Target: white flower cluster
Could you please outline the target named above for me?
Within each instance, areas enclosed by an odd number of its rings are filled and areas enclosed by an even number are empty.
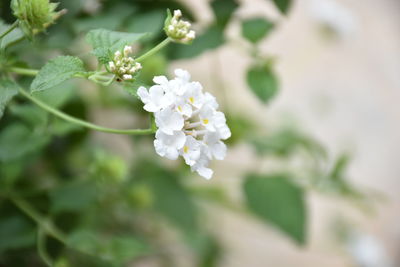
[[[114,73],[119,80],[132,80],[136,72],[140,70],[142,67],[140,63],[136,62],[133,58],[129,56],[132,52],[132,47],[130,46],[125,46],[122,53],[120,52],[122,51],[116,51],[114,55],[113,61],[110,61],[108,65],[110,72]]]
[[[226,145],[220,140],[225,140],[231,136],[231,132],[226,123],[226,119],[224,113],[217,111],[218,105],[214,96],[207,92],[203,94],[203,88],[199,82],[190,81],[190,74],[186,71],[179,69],[175,70],[176,79],[169,80],[164,76],[156,76],[153,80],[156,84],[149,88],[148,90],[144,87],[140,87],[137,92],[144,105],[145,110],[154,113],[156,124],[158,128],[155,137],[154,145],[157,153],[161,156],[173,160],[177,159],[179,155],[183,157],[186,163],[191,169],[207,179],[212,177],[213,171],[208,167],[210,160],[215,159],[220,160],[224,159],[226,152]]]
[[[188,22],[181,19],[182,15],[181,11],[178,9],[179,10],[174,10],[174,13],[172,18],[168,21],[167,20],[167,24],[165,27],[166,34],[171,38],[179,42],[184,43],[189,43],[195,39],[195,32],[192,30],[190,30],[191,24]]]

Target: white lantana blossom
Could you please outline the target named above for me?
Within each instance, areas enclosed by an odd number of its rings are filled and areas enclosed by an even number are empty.
[[[158,128],[155,138],[154,144],[156,152],[161,156],[173,160],[178,158],[178,156],[182,156],[186,164],[190,166],[192,171],[196,171],[200,175],[208,179],[212,178],[213,172],[209,167],[209,164],[212,159],[221,160],[225,158],[227,148],[223,141],[227,139],[231,136],[231,132],[226,123],[226,119],[224,113],[217,111],[218,107],[215,97],[208,92],[204,93],[201,84],[197,82],[190,81],[190,74],[186,71],[179,69],[175,70],[176,77],[170,81],[164,76],[156,76],[153,80],[156,84],[147,90],[144,86],[138,89],[138,95],[144,104],[144,109],[154,113],[156,124]]]

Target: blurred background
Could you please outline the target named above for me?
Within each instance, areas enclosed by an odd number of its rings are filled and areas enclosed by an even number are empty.
[[[87,53],[91,47],[84,42],[84,32],[97,28],[135,32],[148,31],[156,33],[135,47],[136,51],[144,51],[164,38],[162,30],[166,8],[181,8],[192,22],[199,39],[191,46],[174,45],[143,63],[142,83],[150,85],[154,74],[172,77],[175,67],[190,71],[193,80],[202,82],[204,89],[214,94],[227,116],[232,135],[225,160],[213,163],[214,177],[210,182],[190,173],[184,164],[159,158],[152,148],[152,137],[119,136],[76,129],[58,128],[44,144],[12,157],[5,149],[5,129],[17,119],[30,122],[18,107],[24,100],[15,101],[0,122],[0,176],[5,182],[4,188],[12,188],[37,208],[40,213],[52,219],[71,239],[67,246],[96,257],[116,260],[118,266],[220,266],[225,267],[260,266],[393,267],[400,266],[400,141],[400,43],[400,2],[396,0],[304,0],[292,1],[242,0],[126,1],[61,1],[60,7],[68,9],[69,13],[32,44],[22,43],[10,50],[30,67],[39,68],[49,59],[61,54],[79,55],[93,69],[97,61]],[[127,128],[148,123],[140,103],[118,87],[106,88],[78,80],[63,86],[76,96],[67,96],[63,111],[110,127]],[[300,236],[293,232],[296,227],[284,226],[252,205],[253,195],[245,185],[254,174],[271,178],[286,176],[301,190],[306,210]],[[0,198],[0,266],[45,266],[36,254],[34,224],[17,210],[10,200]],[[48,236],[47,249],[56,266],[112,266],[83,261]],[[13,23],[8,1],[1,0],[0,10],[2,21]],[[290,212],[295,203],[283,198],[286,205],[276,205],[277,209]],[[113,241],[114,236],[134,237],[134,241]],[[250,70],[260,71],[262,76],[252,81]],[[251,22],[254,18],[263,20],[260,27]],[[30,80],[22,77],[19,83],[29,86]],[[258,196],[258,203],[275,200]],[[298,220],[289,216],[288,221],[300,224]],[[92,234],[79,235],[83,230]],[[99,246],[103,242],[114,246]]]

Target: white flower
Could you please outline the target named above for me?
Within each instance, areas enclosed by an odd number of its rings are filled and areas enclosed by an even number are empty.
[[[155,85],[151,87],[150,88],[148,92],[145,87],[141,86],[138,90],[137,93],[140,98],[145,105],[144,108],[147,111],[152,112],[156,112],[168,106],[172,103],[172,99],[170,94],[169,96],[165,91],[164,87],[163,87],[159,85]]]
[[[210,161],[206,154],[205,153],[201,153],[199,158],[194,165],[191,166],[191,170],[196,172],[203,177],[207,179],[210,179],[212,176],[213,175],[213,171],[209,168],[208,169],[209,161]]]
[[[191,136],[186,136],[186,141],[182,149],[181,150],[181,154],[183,157],[185,161],[189,166],[193,166],[199,158],[200,156],[201,143],[197,140]]]
[[[225,140],[229,138],[231,136],[231,132],[229,128],[226,123],[226,119],[224,113],[220,112],[216,112],[213,119],[214,124],[219,134],[221,139]]]
[[[185,143],[186,137],[184,133],[180,131],[173,132],[172,135],[168,135],[159,130],[156,133],[156,139],[154,142],[155,149],[158,154],[163,157],[165,157],[172,160],[176,160],[178,158],[179,154],[179,150],[183,147]]]
[[[225,158],[227,149],[225,144],[221,141],[220,140],[220,135],[216,132],[209,132],[204,135],[203,141],[206,146],[206,151],[207,155],[210,159],[213,157],[218,160],[222,160]]]
[[[179,69],[175,70],[176,77],[170,81],[164,76],[156,76],[153,80],[156,84],[147,91],[145,87],[140,87],[137,93],[144,104],[144,109],[155,114],[155,122],[158,128],[154,145],[157,153],[161,156],[171,159],[176,159],[179,155],[183,157],[185,163],[191,167],[191,170],[208,179],[212,177],[213,171],[208,167],[211,160],[214,159],[221,160],[225,157],[227,148],[222,141],[230,137],[231,133],[229,128],[226,124],[226,120],[225,116],[222,112],[217,111],[218,105],[214,96],[209,93],[203,93],[203,89],[200,83],[190,81],[190,74],[186,71]]]
[[[181,131],[184,125],[184,120],[182,115],[181,115],[171,108],[166,108],[156,113],[155,114],[156,124],[159,128],[162,131],[167,134],[173,134],[174,131]]]

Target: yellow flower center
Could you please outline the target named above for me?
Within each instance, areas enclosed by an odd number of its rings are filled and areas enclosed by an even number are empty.
[[[203,123],[206,124],[210,123],[209,122],[209,120],[207,119],[203,119]]]
[[[189,147],[188,146],[184,146],[183,151],[185,152],[183,153],[188,153]]]
[[[194,103],[194,99],[195,98],[191,97],[189,98],[189,102],[193,104]]]

